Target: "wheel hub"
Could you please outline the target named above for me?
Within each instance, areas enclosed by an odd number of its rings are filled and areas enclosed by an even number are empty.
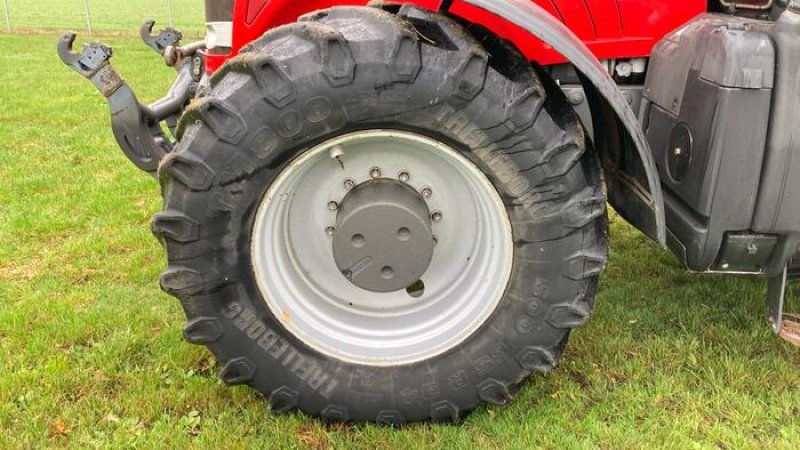
[[[407,184],[393,179],[380,178],[365,182],[353,188],[345,197],[339,205],[336,222],[336,231],[333,237],[333,254],[337,266],[344,276],[358,287],[374,292],[390,292],[404,289],[420,279],[431,263],[434,249],[434,238],[431,226],[431,214],[423,197]]]

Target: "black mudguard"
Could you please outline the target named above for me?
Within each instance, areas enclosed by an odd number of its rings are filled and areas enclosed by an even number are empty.
[[[605,68],[574,33],[550,14],[533,2],[521,0],[464,0],[465,2],[490,12],[530,32],[532,36],[545,42],[568,59],[579,73],[591,107],[595,131],[594,146],[601,156],[607,179],[610,201],[619,214],[662,246],[666,246],[665,212],[660,180],[648,143],[636,115],[627,102],[623,94]]]

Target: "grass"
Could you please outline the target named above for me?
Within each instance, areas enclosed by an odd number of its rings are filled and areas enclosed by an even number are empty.
[[[84,0],[7,0],[13,30],[54,30],[59,31],[70,29],[83,33],[87,31],[87,24]],[[149,18],[157,20],[156,29],[168,26],[169,11],[167,0],[140,0],[132,1],[88,0],[93,31],[106,31],[138,33],[140,25]],[[203,31],[204,13],[202,0],[171,0],[174,25],[193,36]],[[5,17],[1,17],[0,29],[5,32],[6,28]]]
[[[482,407],[459,426],[419,424],[396,430],[365,424],[328,426],[297,413],[276,417],[269,413],[262,398],[246,387],[225,388],[215,375],[219,368],[204,348],[184,344],[180,331],[185,318],[176,300],[161,293],[156,280],[165,263],[164,253],[149,231],[149,220],[161,205],[157,184],[126,161],[112,139],[105,102],[90,84],[61,65],[54,52],[56,35],[0,35],[0,234],[0,448],[328,448],[527,448],[532,447],[601,448],[684,447],[713,448],[795,448],[800,438],[800,351],[773,337],[762,317],[765,283],[761,279],[688,275],[670,254],[654,246],[618,218],[612,218],[612,256],[599,293],[594,319],[575,333],[561,367],[547,376],[532,376],[510,407]],[[167,89],[173,73],[133,37],[106,36],[116,51],[115,64],[146,101]]]

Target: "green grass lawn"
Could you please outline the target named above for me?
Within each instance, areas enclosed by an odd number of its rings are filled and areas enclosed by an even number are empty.
[[[76,448],[109,447],[284,448],[347,447],[370,448],[502,448],[559,447],[639,448],[651,446],[717,448],[793,448],[800,442],[800,351],[774,338],[762,317],[765,283],[760,279],[688,275],[671,255],[655,246],[615,216],[612,221],[612,255],[609,270],[604,274],[593,321],[575,333],[561,366],[548,376],[532,376],[510,407],[482,407],[457,426],[418,424],[395,430],[367,424],[328,426],[297,413],[278,417],[271,415],[261,397],[246,387],[226,388],[217,378],[218,367],[205,349],[184,343],[181,333],[184,317],[178,302],[159,291],[157,279],[165,264],[164,252],[149,232],[149,220],[161,207],[158,184],[127,162],[113,140],[105,102],[92,86],[60,64],[54,52],[56,35],[0,35],[0,449],[51,447]],[[166,90],[173,73],[134,37],[105,37],[116,48],[115,65],[147,102]]]
[[[87,27],[84,0],[7,0],[12,26],[15,30],[58,30],[71,29],[85,34]],[[167,27],[169,14],[168,0],[88,0],[93,31],[108,31],[138,33],[140,25],[149,18],[157,20],[157,27]],[[185,32],[196,35],[203,31],[204,15],[203,0],[171,0],[174,25]],[[4,33],[6,29],[5,17],[0,17],[0,28]]]

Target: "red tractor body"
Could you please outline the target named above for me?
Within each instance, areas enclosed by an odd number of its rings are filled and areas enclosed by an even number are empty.
[[[672,1],[668,0],[529,0],[566,25],[589,49],[599,59],[616,59],[648,56],[655,44],[667,34],[707,10],[707,0]],[[232,19],[233,23],[232,51],[227,54],[210,56],[207,61],[209,71],[214,71],[227,59],[237,54],[241,48],[259,37],[268,30],[295,21],[299,16],[316,10],[343,5],[366,5],[368,0],[312,0],[299,2],[294,0],[239,0],[234,3]],[[482,25],[511,42],[530,60],[543,65],[562,63],[568,61],[550,46],[532,37],[529,32],[503,18],[463,1],[445,2],[438,0],[411,0],[397,3],[409,3],[435,11],[440,9],[444,3],[449,3],[448,12],[469,22]]]

